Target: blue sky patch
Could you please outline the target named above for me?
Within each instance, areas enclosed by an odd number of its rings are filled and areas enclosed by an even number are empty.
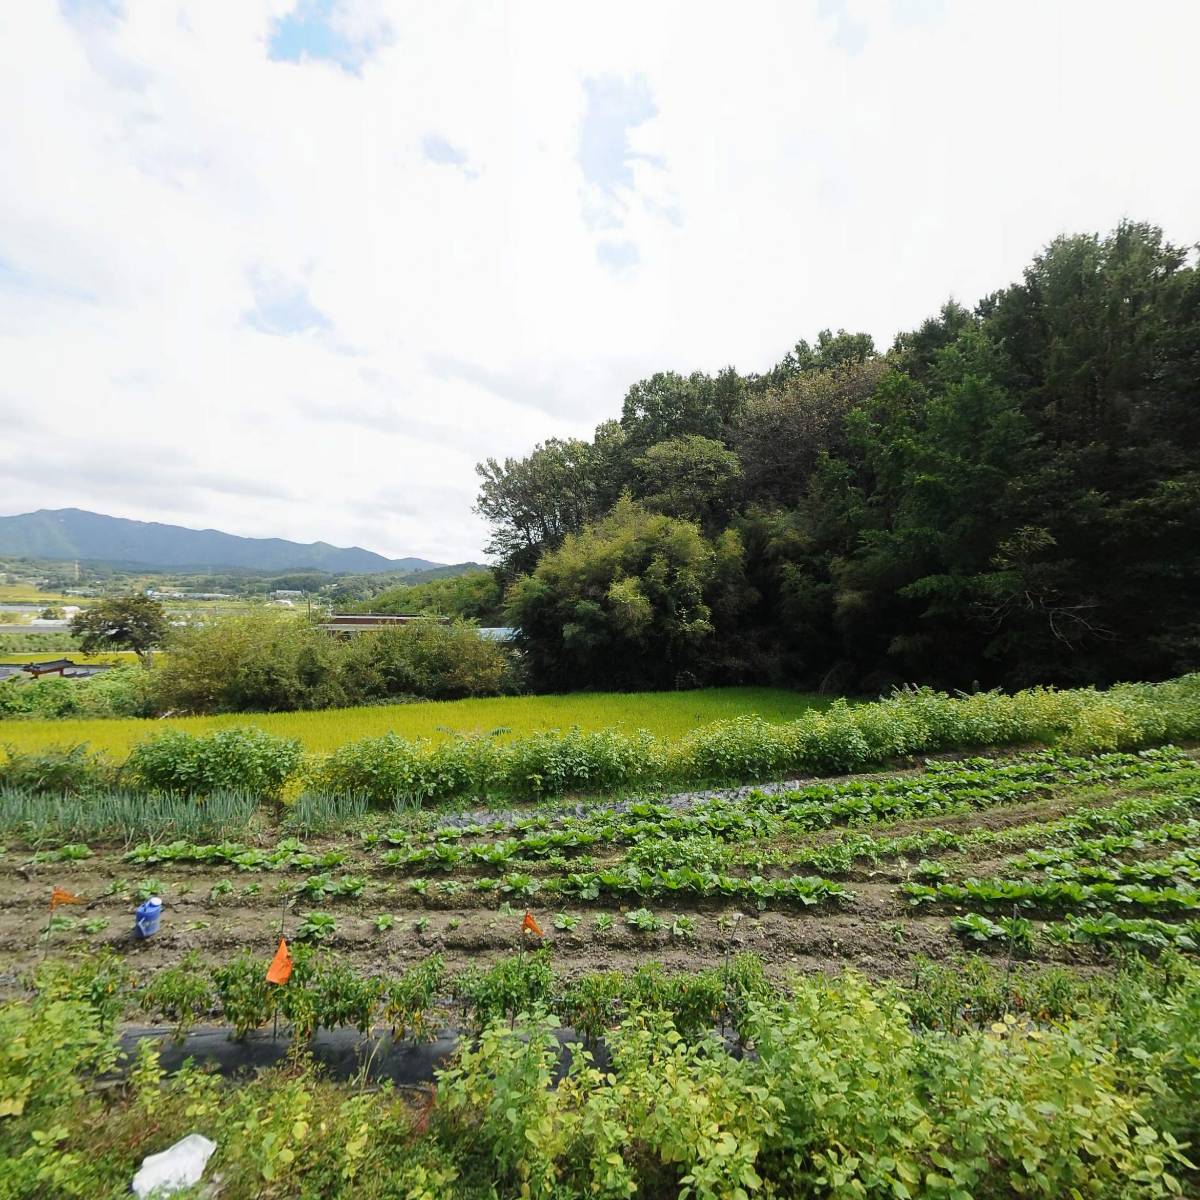
[[[465,167],[468,161],[466,153],[452,144],[440,134],[430,132],[422,140],[422,152],[427,160],[436,164],[460,167]]]
[[[273,23],[268,44],[268,57],[273,60],[294,62],[329,61],[352,73],[357,73],[381,42],[380,36],[350,37],[338,17],[336,0],[299,0],[292,10]]]
[[[642,259],[635,243],[629,240],[617,240],[605,239],[597,243],[596,255],[599,262],[610,270],[617,273],[629,270],[638,265]]]
[[[634,163],[640,159],[662,165],[661,160],[631,150],[629,135],[634,128],[658,114],[646,79],[639,74],[626,79],[610,76],[584,80],[586,104],[580,131],[579,160],[585,181],[599,194],[600,202],[590,204],[585,215],[593,228],[619,225],[617,197],[620,189],[634,187]]]
[[[833,20],[830,44],[851,56],[859,54],[865,47],[869,39],[869,32],[866,26],[857,22],[851,17],[846,0],[819,0],[818,11],[821,18]]]
[[[113,23],[120,19],[123,14],[123,0],[59,0],[59,9],[68,20],[75,22],[100,20],[106,23]]]
[[[255,304],[253,309],[244,316],[244,323],[264,333],[281,336],[332,329],[331,320],[314,305],[305,287],[267,278],[257,273],[253,278]]]

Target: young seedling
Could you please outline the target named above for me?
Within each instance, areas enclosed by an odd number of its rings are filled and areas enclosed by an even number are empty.
[[[374,919],[374,925],[377,931],[381,933],[391,930],[395,924],[395,917],[391,914],[379,914]]]
[[[76,919],[67,916],[56,914],[51,916],[41,936],[42,940],[50,940],[56,933],[66,933],[76,929]]]
[[[553,925],[555,929],[563,931],[570,931],[577,927],[580,921],[578,916],[571,915],[561,911],[553,916]]]
[[[675,917],[670,928],[672,938],[678,940],[691,940],[695,938],[696,928],[693,918],[686,916]]]
[[[643,907],[625,913],[625,919],[627,924],[640,933],[649,933],[661,931],[665,926],[665,922],[648,909]]]
[[[336,929],[335,918],[330,914],[317,911],[302,914],[302,919],[295,936],[298,941],[323,941],[333,935]]]

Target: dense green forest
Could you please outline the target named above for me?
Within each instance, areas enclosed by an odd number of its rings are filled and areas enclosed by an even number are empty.
[[[1121,678],[1162,678],[1200,667],[1200,270],[1154,226],[1125,222],[1110,235],[1060,237],[1030,264],[1021,281],[984,298],[972,311],[953,301],[883,353],[867,334],[823,331],[812,346],[804,340],[764,375],[659,373],[630,387],[619,418],[599,425],[592,440],[548,439],[524,458],[483,462],[477,510],[489,521],[510,623],[518,626],[535,687],[550,688],[664,686],[764,680],[867,692],[912,680],[946,686],[1106,683]]]

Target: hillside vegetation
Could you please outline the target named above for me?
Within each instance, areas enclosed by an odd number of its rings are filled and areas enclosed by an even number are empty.
[[[661,372],[630,387],[618,418],[601,424],[591,440],[550,438],[524,458],[482,463],[478,511],[490,522],[508,602],[508,623],[520,627],[537,688],[666,686],[763,680],[869,693],[906,680],[945,686],[1103,683],[1171,676],[1200,666],[1200,275],[1186,253],[1149,225],[1124,223],[1110,235],[1060,237],[1030,264],[1021,280],[967,308],[954,301],[882,353],[867,334],[824,331],[760,375]]]

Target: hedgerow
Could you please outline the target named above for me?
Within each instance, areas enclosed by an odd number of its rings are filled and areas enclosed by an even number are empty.
[[[738,783],[797,775],[826,775],[865,770],[899,758],[954,749],[1019,745],[1057,745],[1078,753],[1126,750],[1200,738],[1200,674],[1161,683],[1118,685],[1108,691],[1033,689],[1010,695],[995,692],[953,696],[923,688],[902,690],[877,703],[851,706],[843,701],[778,726],[753,717],[710,724],[673,743],[641,731],[539,733],[506,741],[493,737],[461,737],[438,743],[390,735],[349,742],[328,756],[303,758],[298,741],[273,737],[255,728],[227,730],[199,737],[175,729],[137,745],[126,763],[123,780],[154,791],[201,795],[218,790],[247,789],[272,797],[287,787],[359,799],[377,806],[434,802],[462,797],[535,799],[579,792]]]

